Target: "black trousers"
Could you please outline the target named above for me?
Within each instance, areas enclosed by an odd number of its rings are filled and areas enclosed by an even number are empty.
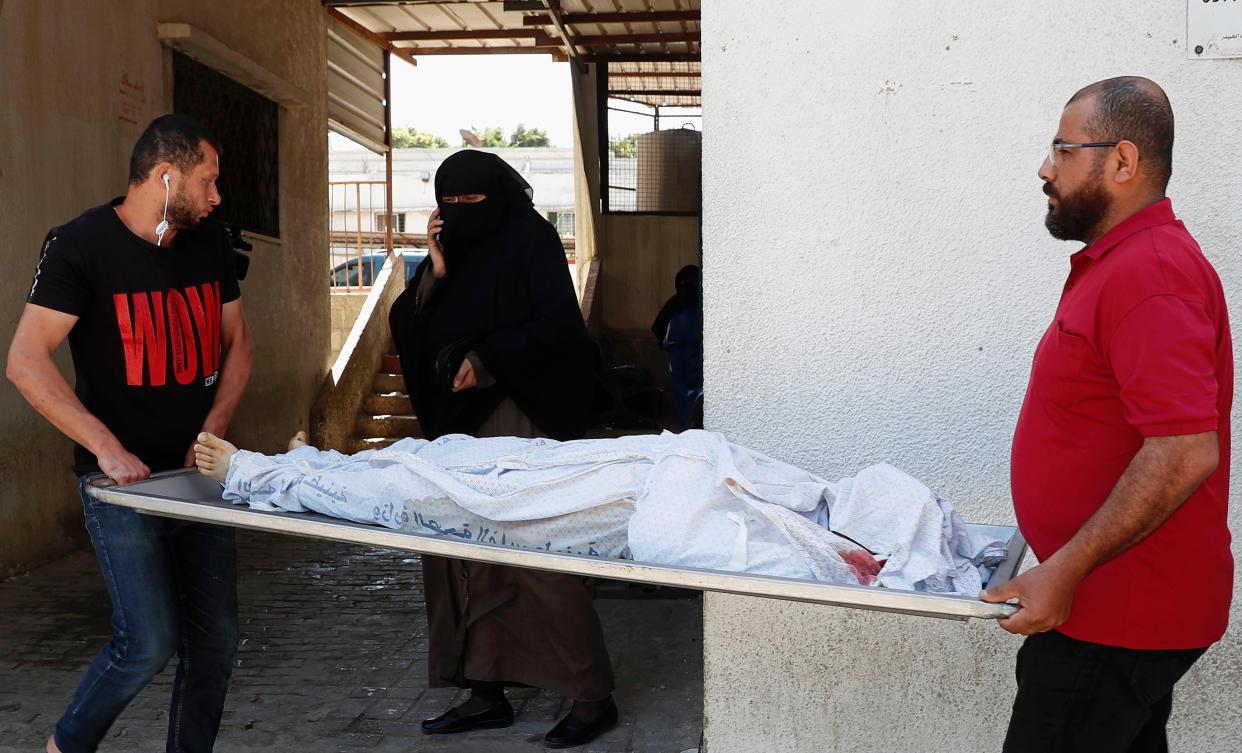
[[[1172,708],[1172,688],[1206,649],[1140,650],[1121,648],[1076,640],[1055,631],[1029,636],[1018,653],[1016,670],[1018,690],[1003,750],[1007,753],[1167,753],[1166,724]]]

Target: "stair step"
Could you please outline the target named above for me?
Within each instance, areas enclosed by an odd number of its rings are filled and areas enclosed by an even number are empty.
[[[404,380],[403,375],[399,373],[390,373],[380,372],[375,375],[373,382],[373,391],[380,393],[405,392],[406,386]]]
[[[387,373],[398,374],[402,373],[399,357],[394,354],[386,354],[381,357],[381,371]]]
[[[401,391],[391,391],[393,392],[373,393],[368,395],[365,400],[362,409],[364,413],[374,416],[381,415],[413,415],[413,409],[408,395]]]
[[[395,415],[391,414],[373,415],[359,414],[356,425],[356,435],[362,437],[389,437],[400,438],[422,435],[416,418],[412,415]]]
[[[365,450],[373,450],[385,448],[391,445],[400,439],[396,437],[374,437],[368,438],[354,437],[347,440],[347,451],[352,454]]]

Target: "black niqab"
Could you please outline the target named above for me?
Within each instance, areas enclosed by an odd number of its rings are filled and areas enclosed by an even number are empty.
[[[596,366],[595,348],[586,332],[559,237],[554,227],[533,209],[531,187],[515,170],[494,154],[466,149],[447,158],[435,175],[437,201],[445,222],[441,235],[447,273],[420,308],[415,297],[423,276],[430,273],[430,259],[424,261],[405,291],[394,304],[388,317],[409,393],[425,437],[433,439],[448,433],[473,434],[507,396],[544,432],[557,439],[577,438],[585,431]],[[495,386],[452,392],[449,382],[465,353],[473,351],[496,381]],[[476,204],[443,202],[443,197],[482,193],[488,198]]]
[[[440,239],[447,254],[494,234],[498,231],[510,206],[520,209],[532,207],[532,191],[528,183],[510,166],[494,154],[465,149],[448,157],[437,171],[434,182],[437,204],[444,222]],[[460,196],[479,193],[487,197],[482,201],[477,203],[445,203],[444,196]]]

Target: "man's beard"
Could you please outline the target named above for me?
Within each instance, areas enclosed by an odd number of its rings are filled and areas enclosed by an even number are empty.
[[[1054,209],[1050,204],[1045,220],[1046,227],[1052,236],[1060,240],[1073,240],[1086,242],[1093,237],[1093,232],[1100,224],[1111,205],[1111,198],[1104,189],[1102,177],[1102,163],[1095,168],[1081,187],[1072,193],[1062,194],[1053,189],[1051,183],[1044,183],[1043,192],[1059,201]]]
[[[168,220],[170,225],[179,229],[191,229],[197,227],[201,220],[201,212],[196,212],[188,193],[181,189],[173,196],[168,206]]]

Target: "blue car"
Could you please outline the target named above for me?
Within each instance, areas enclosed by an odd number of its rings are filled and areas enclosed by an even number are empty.
[[[330,274],[330,287],[369,287],[382,268],[386,257],[386,253],[380,252],[352,258],[340,263],[334,267]],[[422,249],[399,249],[394,252],[404,259],[406,282],[412,278],[418,266],[427,256],[427,251]]]

